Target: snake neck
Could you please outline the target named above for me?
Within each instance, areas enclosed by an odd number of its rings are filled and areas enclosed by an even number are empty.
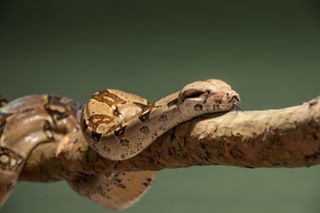
[[[133,123],[126,134],[127,138],[134,138],[144,143],[149,144],[155,140],[160,136],[175,126],[176,126],[201,114],[200,112],[186,113],[179,109],[178,101],[178,97],[179,93],[176,92],[151,104],[150,110],[145,112],[139,117],[139,121]]]

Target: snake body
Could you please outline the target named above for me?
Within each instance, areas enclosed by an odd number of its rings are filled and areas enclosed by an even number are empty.
[[[205,81],[198,81],[188,84],[179,91],[160,99],[154,103],[150,103],[142,97],[115,89],[108,89],[95,93],[84,106],[68,98],[46,95],[36,95],[20,98],[8,103],[1,101],[0,118],[0,203],[4,203],[18,179],[24,163],[34,148],[41,143],[58,143],[67,138],[76,137],[87,141],[96,152],[107,159],[119,161],[130,158],[138,154],[164,133],[178,124],[206,113],[213,113],[233,110],[240,102],[239,95],[226,83],[220,80],[210,79]],[[96,201],[106,207],[117,209],[127,208],[135,203],[148,189],[155,176],[155,172],[149,171],[141,171],[114,173],[105,172],[107,174],[97,174],[89,176],[78,174],[67,180],[70,186],[81,195]]]

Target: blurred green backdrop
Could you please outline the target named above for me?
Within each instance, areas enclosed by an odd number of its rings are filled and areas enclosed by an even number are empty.
[[[220,78],[230,83],[242,95],[242,109],[258,109],[277,108],[301,103],[319,95],[320,59],[320,4],[318,0],[236,1],[227,0],[189,1],[108,1],[102,0],[80,1],[47,1],[39,0],[27,1],[1,0],[0,5],[0,93],[10,99],[36,93],[50,93],[64,95],[83,102],[93,92],[103,88],[114,87],[142,95],[150,100],[154,100],[180,88],[188,82],[199,79]],[[211,166],[161,171],[151,189],[138,204],[125,212],[169,212],[247,212],[316,213],[320,211],[320,167],[293,169],[243,169],[232,167]],[[48,184],[22,182],[18,184],[7,203],[2,207],[1,212],[11,213],[20,212],[46,213],[67,212],[111,212],[90,201],[79,196],[64,182]]]

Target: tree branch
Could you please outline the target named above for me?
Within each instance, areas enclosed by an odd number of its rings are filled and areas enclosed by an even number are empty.
[[[274,110],[249,111],[241,112],[232,112],[201,117],[184,123],[171,130],[159,138],[139,155],[124,161],[112,161],[104,159],[92,150],[80,134],[66,138],[60,143],[41,144],[34,149],[23,170],[20,180],[37,181],[50,181],[64,179],[75,173],[82,173],[89,174],[119,171],[160,170],[166,168],[177,168],[201,165],[223,165],[254,168],[259,167],[305,167],[320,164],[320,97],[298,106]]]

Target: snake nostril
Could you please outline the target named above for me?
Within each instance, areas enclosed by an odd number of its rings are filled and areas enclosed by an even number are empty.
[[[231,98],[238,101],[240,101],[239,97],[236,95],[235,95]]]
[[[239,102],[240,102],[240,100],[238,96],[237,95],[233,95],[230,100],[229,103],[235,100]]]

